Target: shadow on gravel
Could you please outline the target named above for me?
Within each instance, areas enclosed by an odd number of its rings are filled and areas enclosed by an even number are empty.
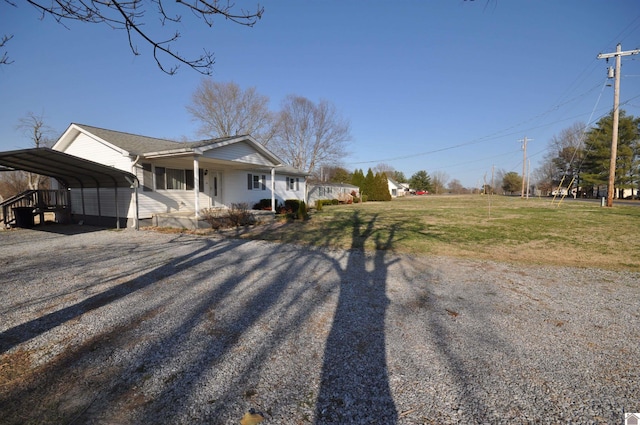
[[[391,263],[385,256],[392,247],[395,232],[392,228],[388,239],[383,241],[374,231],[375,217],[365,224],[355,211],[351,250],[337,259],[319,250],[308,250],[292,245],[262,247],[257,257],[244,240],[185,239],[189,251],[154,266],[142,274],[75,304],[13,327],[0,334],[0,354],[62,325],[73,328],[81,316],[134,296],[152,296],[153,301],[127,311],[120,321],[75,344],[35,371],[26,366],[24,382],[0,390],[0,405],[7,407],[7,423],[19,423],[38,418],[44,423],[182,423],[189,417],[196,423],[235,423],[250,406],[265,407],[267,416],[281,417],[290,405],[259,405],[260,400],[274,400],[274,393],[261,393],[263,373],[281,356],[296,358],[290,341],[303,344],[306,338],[322,340],[327,333],[309,334],[306,326],[323,312],[318,309],[337,293],[337,304],[324,352],[322,370],[297,370],[315,381],[320,373],[320,388],[300,388],[296,377],[290,387],[276,387],[269,390],[278,392],[276,399],[297,400],[297,408],[315,415],[315,423],[397,423],[398,413],[390,390],[385,345],[385,315],[389,301],[386,296],[387,270]],[[177,315],[181,318],[167,328],[163,326],[141,336],[140,330],[168,315]],[[317,276],[331,275],[328,281],[298,281],[300,268],[315,271]],[[373,238],[378,249],[371,255],[363,253],[364,242]],[[182,239],[177,238],[162,245],[170,253]],[[162,295],[164,291],[179,291],[180,296],[168,299]],[[146,247],[140,256],[152,256],[157,247]],[[128,269],[123,265],[120,275],[124,279]],[[19,350],[8,355],[29,355]],[[73,269],[83,270],[81,260]]]
[[[395,231],[391,228],[388,240],[375,239],[374,270],[368,272],[364,250],[365,241],[373,235],[373,229],[377,216],[367,223],[362,222],[356,210],[354,214],[354,225],[352,233],[352,243],[346,268],[341,274],[339,297],[330,333],[326,342],[319,394],[316,405],[316,423],[373,423],[396,424],[398,413],[390,389],[387,367],[385,343],[385,314],[389,301],[386,295],[387,268],[391,264],[385,260],[385,254],[392,246]]]
[[[210,250],[213,244],[209,241],[205,246],[187,256],[177,258],[134,279],[122,283],[108,290],[87,298],[80,302],[44,315],[8,329],[0,334],[0,355],[18,345],[91,311],[105,306],[157,282],[155,276],[169,276],[177,272],[181,268],[176,268],[177,263],[182,267],[187,267],[201,261],[207,257],[198,255]]]
[[[36,225],[29,230],[31,230],[57,234],[62,235],[76,235],[106,230],[108,228],[88,225],[70,224],[47,223]]]

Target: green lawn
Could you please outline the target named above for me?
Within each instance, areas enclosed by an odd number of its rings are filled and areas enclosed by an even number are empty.
[[[403,253],[442,255],[536,264],[567,265],[613,269],[640,270],[640,244],[638,234],[640,227],[640,206],[616,204],[613,208],[602,208],[599,203],[566,200],[560,204],[551,202],[551,198],[539,198],[522,199],[518,197],[468,195],[464,196],[425,196],[394,199],[390,202],[373,202],[349,205],[325,206],[322,211],[312,213],[310,220],[265,227],[258,226],[241,237],[299,243],[307,245],[344,248],[387,249]]]

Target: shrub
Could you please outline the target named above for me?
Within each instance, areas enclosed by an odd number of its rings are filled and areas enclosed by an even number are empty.
[[[339,205],[339,200],[337,199],[332,199],[331,202],[332,205]]]
[[[246,203],[232,203],[231,208],[227,211],[227,215],[232,224],[237,227],[242,226],[251,225],[256,223],[256,219],[253,213],[249,209],[249,205]]]
[[[368,201],[368,196],[363,194],[361,198],[361,202],[363,203]]]
[[[358,203],[360,202],[360,198],[359,198],[356,196],[354,196],[353,199],[353,203]]]
[[[306,220],[310,217],[308,215],[308,210],[305,202],[301,200],[297,213],[297,217],[295,218],[302,220]]]
[[[308,209],[305,202],[295,199],[289,199],[284,201],[284,205],[278,210],[279,214],[286,215],[287,219],[308,219]],[[327,204],[323,204],[324,200],[320,200],[316,202],[316,208],[318,205],[325,205]],[[322,206],[318,207],[322,210]]]
[[[247,203],[241,203],[237,204],[232,204],[230,209],[210,208],[202,209],[200,214],[211,226],[211,228],[216,230],[226,228],[243,226],[255,224],[257,220],[254,215],[249,209]]]
[[[211,226],[211,228],[217,230],[223,228],[231,227],[231,222],[228,218],[225,211],[221,209],[217,208],[206,208],[201,210],[200,214]]]
[[[322,209],[323,205],[322,200],[316,200],[316,210],[318,211],[322,211]]]
[[[256,210],[271,210],[271,199],[261,199],[258,203],[254,204],[253,209]],[[276,199],[276,209],[277,211],[278,202]]]
[[[292,213],[296,214],[297,213],[301,203],[301,201],[297,199],[288,199],[284,201],[284,207],[287,213]]]

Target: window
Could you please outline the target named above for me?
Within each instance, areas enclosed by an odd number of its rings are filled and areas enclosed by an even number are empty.
[[[162,167],[155,167],[155,184],[156,190],[193,190],[194,186],[194,181],[193,170],[177,169]],[[199,169],[199,191],[204,193],[204,174],[202,169]]]
[[[290,190],[299,190],[299,178],[287,177],[286,179],[287,185],[287,189]]]
[[[194,185],[193,170],[184,170],[185,174],[185,184],[186,190],[192,190],[194,189]],[[199,192],[204,192],[204,170],[200,168],[199,171]]]
[[[167,168],[166,171],[166,190],[185,190],[185,175],[184,170],[175,169],[171,169]]]
[[[266,175],[248,174],[247,187],[248,190],[266,190]]]
[[[156,190],[162,190],[166,189],[165,172],[165,168],[163,167],[155,167],[155,176]]]
[[[143,191],[152,191],[153,189],[153,179],[152,164],[148,163],[142,163],[143,175]]]

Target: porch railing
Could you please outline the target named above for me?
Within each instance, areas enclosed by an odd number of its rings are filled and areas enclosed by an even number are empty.
[[[28,190],[12,197],[0,203],[2,214],[2,221],[4,226],[8,227],[16,224],[15,209],[23,207],[33,208],[32,213],[34,216],[39,214],[42,222],[44,221],[44,213],[49,212],[70,211],[70,205],[68,191],[64,190]]]

